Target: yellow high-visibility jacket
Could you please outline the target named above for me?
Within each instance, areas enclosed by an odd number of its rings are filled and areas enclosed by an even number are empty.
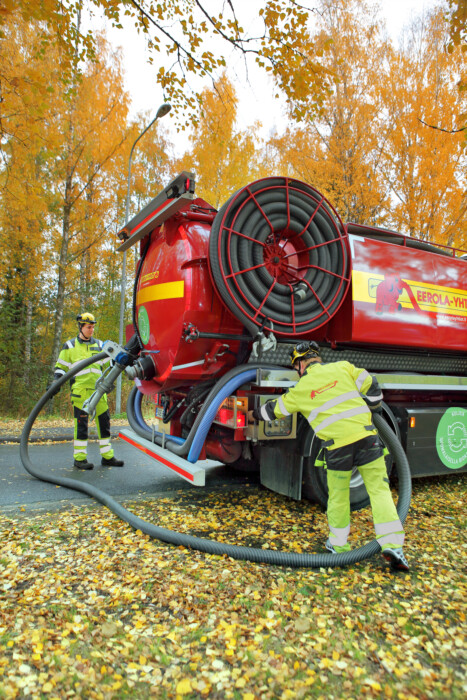
[[[78,336],[65,342],[61,350],[54,369],[54,379],[58,379],[84,359],[102,352],[103,342],[93,337],[88,341],[83,341]],[[111,361],[109,357],[91,364],[87,367],[76,374],[70,382],[72,389],[71,399],[75,405],[80,404],[94,392],[96,382],[102,375],[105,370],[109,366]]]
[[[382,393],[376,379],[364,369],[358,368],[346,361],[329,363],[311,362],[304,374],[294,386],[278,398],[267,402],[253,412],[256,418],[268,421],[287,416],[295,412],[300,412],[307,420],[315,433],[330,450],[335,449],[357,441],[372,434],[376,434],[369,406],[377,406],[382,400]]]

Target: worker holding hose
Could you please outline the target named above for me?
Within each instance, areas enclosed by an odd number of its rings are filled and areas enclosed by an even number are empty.
[[[88,428],[88,414],[83,409],[83,404],[94,393],[96,380],[101,377],[110,362],[110,357],[90,365],[85,369],[77,373],[70,382],[71,386],[71,400],[74,412],[74,467],[83,470],[91,470],[94,466],[87,458]],[[102,352],[102,341],[93,338],[96,321],[94,315],[88,312],[77,315],[78,329],[78,336],[65,342],[57,360],[54,373],[54,382],[80,362],[88,357]],[[124,462],[115,458],[110,441],[110,416],[107,403],[107,397],[104,393],[96,407],[96,423],[99,441],[102,466],[111,467],[122,467]]]
[[[347,541],[350,530],[350,480],[353,467],[357,467],[363,479],[370,499],[377,540],[381,547],[384,558],[390,562],[392,569],[408,571],[409,566],[403,552],[404,532],[390,490],[383,453],[383,446],[372,421],[371,412],[381,410],[382,392],[374,376],[346,361],[323,363],[319,354],[319,346],[314,341],[298,343],[292,351],[291,364],[301,378],[295,385],[276,400],[271,400],[250,412],[250,419],[269,421],[287,416],[295,412],[302,413],[317,436],[323,443],[327,473],[328,495],[327,515],[330,534],[325,547],[334,554],[351,550]]]

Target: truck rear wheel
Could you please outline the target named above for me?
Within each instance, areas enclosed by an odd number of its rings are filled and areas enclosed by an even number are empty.
[[[310,427],[305,425],[305,433],[303,437],[303,455],[310,455],[304,457],[303,472],[302,496],[321,505],[325,510],[327,506],[328,494],[326,469],[315,464],[321,449],[321,442],[314,434]],[[350,505],[352,511],[363,509],[370,504],[369,496],[358,468],[353,468],[350,483]],[[383,416],[399,439],[397,421],[387,405],[383,403]],[[387,473],[390,479],[394,464],[392,456],[389,452],[385,457]],[[385,442],[380,434],[381,439]]]

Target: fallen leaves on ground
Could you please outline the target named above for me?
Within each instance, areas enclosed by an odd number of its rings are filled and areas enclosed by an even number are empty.
[[[415,483],[412,507],[408,518],[405,550],[412,568],[408,574],[391,574],[381,555],[344,569],[296,569],[246,562],[167,545],[133,530],[102,506],[71,507],[64,513],[0,518],[0,698],[163,698],[232,698],[240,700],[302,698],[383,697],[404,700],[412,698],[465,698],[465,580],[463,569],[465,560],[464,509],[465,482],[461,477]],[[290,551],[321,551],[326,532],[325,516],[317,506],[288,499],[255,487],[245,487],[242,491],[210,493],[196,491],[129,505],[134,514],[159,526],[235,544]],[[352,546],[374,538],[370,514],[366,511],[352,514]]]

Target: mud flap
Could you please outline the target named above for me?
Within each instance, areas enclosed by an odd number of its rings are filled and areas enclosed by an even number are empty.
[[[303,457],[292,449],[291,441],[275,441],[274,446],[272,447],[262,445],[260,455],[260,480],[262,485],[273,491],[297,500],[301,500],[303,461]]]

